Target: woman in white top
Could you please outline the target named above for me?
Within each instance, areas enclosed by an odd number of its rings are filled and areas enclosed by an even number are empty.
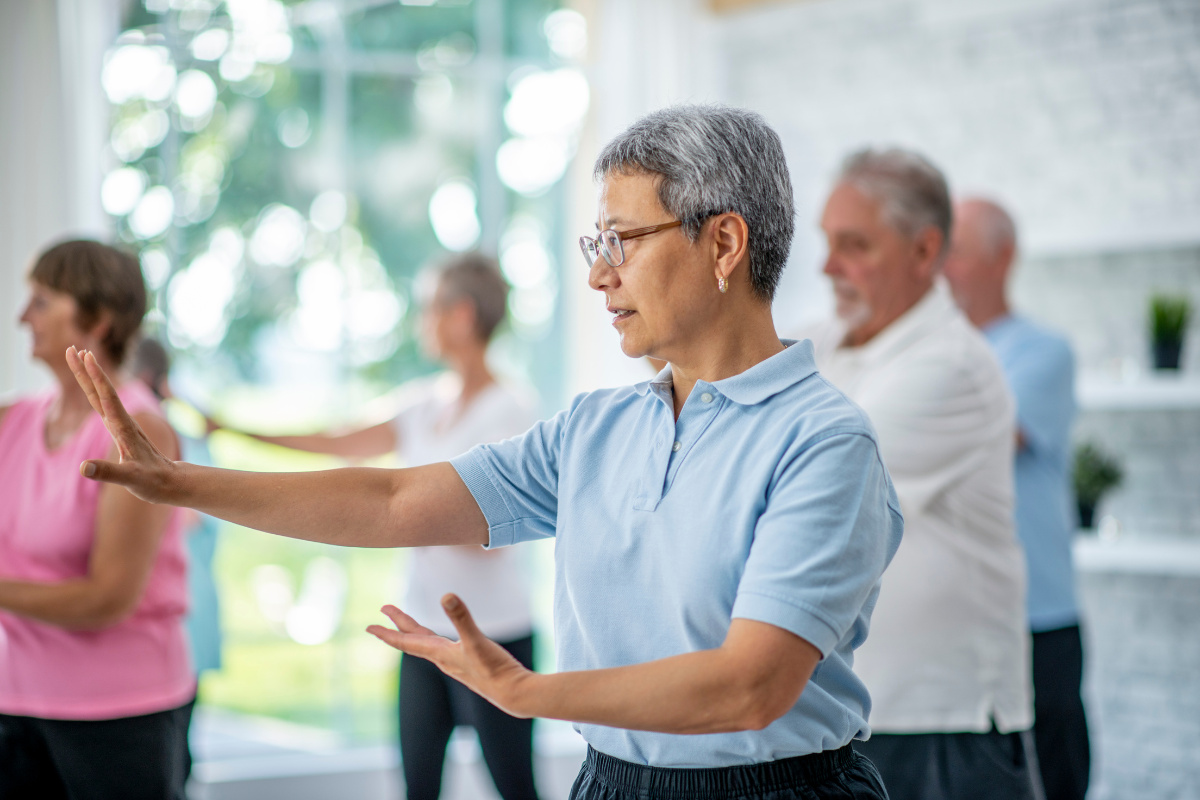
[[[493,259],[475,253],[453,257],[435,269],[437,287],[423,309],[420,338],[427,354],[450,366],[451,372],[410,384],[402,409],[393,420],[358,430],[298,436],[250,435],[266,443],[348,458],[367,458],[395,451],[409,468],[448,460],[479,444],[495,442],[524,433],[537,419],[531,399],[497,382],[487,367],[485,355],[490,338],[505,315],[508,287]],[[400,670],[400,745],[408,800],[435,800],[440,792],[444,753],[453,728],[458,724],[475,726],[488,767],[503,800],[536,799],[532,769],[532,720],[511,717],[442,672],[428,661],[405,655]],[[529,599],[516,547],[486,550],[478,546],[413,548],[410,555],[406,607],[420,618],[433,621],[433,629],[444,636],[458,638],[453,626],[441,610],[440,597],[452,591],[469,603],[483,632],[499,642],[522,663],[532,669],[533,640]]]

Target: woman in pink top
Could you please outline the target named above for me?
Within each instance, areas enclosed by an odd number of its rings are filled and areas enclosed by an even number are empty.
[[[186,610],[186,570],[179,510],[140,501],[124,489],[82,479],[76,467],[81,459],[111,457],[115,451],[108,433],[69,370],[63,355],[69,346],[90,350],[110,371],[118,368],[146,310],[146,295],[137,258],[95,242],[75,241],[54,246],[39,258],[30,275],[30,299],[20,319],[33,333],[32,355],[49,366],[58,382],[53,389],[0,408],[0,798],[181,798],[190,765],[186,737],[195,690],[181,620]],[[132,379],[119,387],[120,396],[159,448],[178,459],[178,443],[149,389]]]

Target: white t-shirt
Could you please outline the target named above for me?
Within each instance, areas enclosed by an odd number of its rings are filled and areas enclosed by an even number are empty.
[[[506,643],[530,635],[532,626],[527,578],[517,547],[506,547],[489,551],[477,546],[421,547],[410,549],[406,597],[403,608],[408,614],[440,635],[458,638],[440,603],[441,597],[452,591],[464,601],[481,631],[490,638]],[[447,461],[479,444],[497,442],[526,432],[537,420],[532,397],[495,382],[475,396],[465,410],[459,407],[460,380],[450,372],[411,387],[410,400],[393,421],[398,441],[398,455],[407,467]]]
[[[987,343],[959,311],[940,283],[910,310],[862,347],[843,347],[844,326],[833,320],[803,333],[813,340],[820,372],[866,411],[876,428],[882,455],[898,493],[905,522],[903,541],[884,577],[867,641],[856,653],[854,668],[867,685],[872,699],[871,728],[880,733],[987,732],[994,721],[1000,732],[1028,729],[1032,724],[1030,643],[1025,614],[1026,569],[1013,521],[1014,406],[1002,372]]]

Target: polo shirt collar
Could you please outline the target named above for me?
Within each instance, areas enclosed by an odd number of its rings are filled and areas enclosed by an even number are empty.
[[[737,375],[709,384],[724,396],[741,405],[755,405],[800,382],[817,371],[812,343],[808,340],[800,341],[781,339],[786,349]],[[670,397],[673,380],[669,364],[654,379],[636,384],[633,389],[640,395],[644,395],[653,388],[656,395]]]
[[[943,281],[939,280],[920,300],[864,345],[857,347],[839,347],[842,352],[856,353],[863,363],[873,363],[890,359],[893,353],[925,335],[932,329],[944,324],[947,318],[960,313]]]

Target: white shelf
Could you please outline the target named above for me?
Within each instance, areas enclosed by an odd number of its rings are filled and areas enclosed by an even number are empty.
[[[1128,382],[1119,382],[1107,377],[1094,375],[1082,375],[1077,379],[1076,392],[1080,407],[1085,410],[1143,410],[1200,409],[1200,379],[1190,375],[1163,375],[1156,373]]]
[[[1185,539],[1122,537],[1110,540],[1103,540],[1094,535],[1081,535],[1074,538],[1073,549],[1076,569],[1081,572],[1126,573],[1171,576],[1185,576],[1200,577],[1200,536],[1194,540]]]

